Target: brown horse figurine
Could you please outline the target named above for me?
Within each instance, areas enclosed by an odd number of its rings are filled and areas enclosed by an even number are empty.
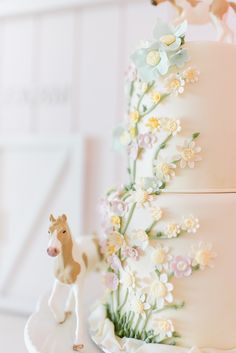
[[[67,221],[65,214],[55,219],[51,214],[49,232],[50,237],[47,251],[48,255],[55,258],[55,266],[54,271],[55,281],[53,289],[48,303],[54,317],[58,324],[63,324],[68,317],[73,312],[75,312],[76,320],[75,339],[73,347],[73,351],[81,351],[84,346],[84,336],[83,329],[84,325],[82,312],[83,306],[83,295],[84,279],[87,272],[98,263],[100,259],[97,239],[94,237],[82,236],[78,242],[73,239]]]
[[[234,39],[234,36],[232,31],[227,24],[226,18],[230,7],[236,12],[236,3],[230,1],[224,0],[151,0],[151,3],[156,6],[160,5],[161,3],[168,2],[172,4],[176,8],[178,15],[174,22],[179,23],[186,19],[189,24],[206,24],[211,21],[216,29],[219,41],[226,41],[232,43]]]

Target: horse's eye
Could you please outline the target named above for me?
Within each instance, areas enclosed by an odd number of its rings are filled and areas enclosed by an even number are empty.
[[[49,236],[50,235],[50,231],[48,231]]]
[[[66,230],[65,230],[61,233],[65,234],[66,232]]]

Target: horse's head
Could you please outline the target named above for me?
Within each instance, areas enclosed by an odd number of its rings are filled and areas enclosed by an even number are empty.
[[[64,244],[71,238],[69,228],[67,223],[67,219],[66,215],[59,216],[58,218],[54,218],[54,216],[50,214],[50,224],[48,232],[50,236],[50,238],[47,250],[48,255],[54,257],[58,256],[61,252],[63,244]]]

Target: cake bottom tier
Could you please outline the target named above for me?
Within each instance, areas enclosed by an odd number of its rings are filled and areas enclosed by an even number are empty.
[[[173,321],[175,331],[181,335],[177,340],[177,345],[183,347],[213,347],[219,350],[228,350],[236,348],[236,282],[235,278],[236,260],[236,231],[235,227],[236,217],[236,194],[170,194],[164,193],[152,203],[151,207],[160,207],[163,211],[163,216],[153,229],[153,235],[158,234],[159,238],[153,241],[153,247],[149,245],[143,252],[138,261],[127,259],[127,270],[143,281],[153,270],[152,251],[160,245],[169,247],[174,260],[179,255],[188,257],[191,252],[195,251],[195,256],[200,262],[209,264],[209,260],[198,252],[198,248],[211,244],[217,256],[211,260],[210,266],[197,266],[190,276],[186,271],[184,276],[178,278],[178,274],[183,274],[183,268],[175,266],[176,275],[169,280],[174,287],[172,293],[174,302],[184,302],[184,306],[178,310],[171,308],[167,310],[160,310],[156,318]],[[181,232],[177,237],[173,234],[169,234],[172,238],[163,240],[160,234],[165,234],[168,224],[181,224],[183,218],[192,217],[199,219],[200,227],[195,234]],[[127,235],[139,230],[148,229],[153,220],[150,207],[136,207],[132,220],[127,230]],[[121,310],[129,312],[134,299],[130,298]],[[123,282],[120,289],[122,300],[127,292]],[[150,330],[154,327],[153,320],[149,320],[146,330]],[[163,296],[163,288],[155,288],[157,295]]]

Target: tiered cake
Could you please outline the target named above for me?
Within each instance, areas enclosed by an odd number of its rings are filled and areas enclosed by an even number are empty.
[[[107,270],[104,276],[104,282],[107,288],[105,296],[90,317],[93,340],[106,352],[149,353],[170,352],[215,352],[229,350],[236,352],[236,286],[234,280],[236,237],[234,226],[234,218],[236,214],[236,168],[234,164],[236,157],[234,82],[236,78],[236,49],[234,45],[211,42],[199,42],[185,43],[186,22],[175,29],[159,20],[154,31],[154,37],[140,46],[132,55],[132,65],[127,76],[128,116],[125,125],[115,130],[115,145],[127,150],[129,182],[124,186],[109,191],[102,203],[105,240],[102,245]]]

